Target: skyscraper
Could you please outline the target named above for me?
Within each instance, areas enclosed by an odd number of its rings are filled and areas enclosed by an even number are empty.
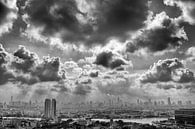
[[[167,101],[168,105],[171,105],[171,98],[169,96],[167,100],[168,102]]]
[[[54,118],[56,117],[56,101],[57,100],[53,99],[52,99],[51,103],[52,101],[51,106],[51,117]]]
[[[45,107],[44,114],[46,118],[53,118],[53,120],[56,116],[56,100],[54,99],[45,99]]]
[[[180,99],[178,102],[178,105],[182,105],[182,101]]]
[[[9,103],[11,105],[13,105],[13,96],[11,96],[11,99]]]
[[[140,100],[138,98],[137,100],[137,105],[141,104],[140,103]]]
[[[51,114],[51,100],[49,99],[45,99],[45,105],[44,110],[44,114],[46,118],[50,118],[51,116],[50,112]]]
[[[11,102],[13,102],[13,96],[11,96]]]

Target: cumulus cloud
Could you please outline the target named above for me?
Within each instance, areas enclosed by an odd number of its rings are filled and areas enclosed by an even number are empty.
[[[163,12],[161,13],[156,15],[155,18],[153,15],[147,22],[147,23],[146,27],[133,37],[131,41],[127,43],[126,48],[127,51],[132,53],[139,50],[144,49],[145,49],[152,52],[157,52],[169,49],[174,49],[180,46],[186,41],[188,40],[187,36],[183,28],[179,26],[176,19],[173,19],[168,16],[167,16],[165,12]]]
[[[4,48],[0,45],[1,65],[0,69],[1,71],[1,84],[6,83],[11,80],[12,81],[17,81],[22,83],[33,84],[39,82],[54,81],[58,81],[62,79],[65,79],[65,72],[64,70],[60,68],[60,63],[61,65],[60,59],[56,57],[45,57],[41,60],[39,59],[35,53],[31,52],[28,50],[23,46],[19,46],[18,50],[16,50],[13,54],[6,52]]]
[[[184,65],[179,59],[175,58],[172,59],[160,60],[156,63],[154,63],[146,73],[142,74],[141,78],[140,76],[140,81],[143,83],[150,83],[163,82],[167,82],[171,81],[181,83],[193,82],[194,80],[194,73],[188,69],[184,67]]]
[[[28,50],[23,46],[19,46],[19,48],[13,53],[14,57],[13,61],[14,60],[13,62],[12,60],[12,66],[19,70],[21,70],[25,73],[28,72],[33,69],[38,62],[36,61],[38,61],[38,57],[35,53],[31,52]]]
[[[188,48],[188,49],[185,54],[187,57],[187,59],[185,60],[193,62],[194,60],[195,62],[195,47],[192,47]]]
[[[104,0],[106,1],[98,0],[91,0],[93,1],[85,0],[49,0],[51,1],[45,0],[40,1],[38,0],[28,0],[25,9],[26,13],[23,17],[28,25],[26,32],[28,36],[39,40],[51,42],[56,39],[60,42],[70,43],[74,43],[78,46],[81,42],[86,45],[89,46],[95,43],[100,44],[105,44],[109,39],[114,37],[124,41],[128,36],[128,32],[137,30],[143,26],[144,22],[147,18],[148,10],[148,0]]]
[[[66,61],[63,65],[59,59],[60,58],[45,57],[44,59],[40,59],[35,56],[29,56],[34,54],[24,47],[20,46],[13,54],[6,52],[2,46],[0,48],[0,68],[1,74],[0,78],[1,80],[0,85],[5,84],[11,82],[21,82],[13,84],[18,89],[17,93],[20,98],[26,98],[43,99],[46,97],[51,96],[56,97],[63,101],[62,99],[65,95],[69,100],[77,98],[82,101],[89,100],[99,100],[100,98],[103,100],[107,100],[111,97],[119,96],[128,97],[127,101],[132,100],[138,97],[145,99],[152,97],[157,93],[159,93],[157,97],[165,95],[165,91],[170,93],[174,90],[182,92],[184,90],[193,90],[193,74],[189,70],[185,68],[182,62],[177,59],[169,59],[162,61],[157,62],[147,73],[141,75],[139,74],[132,74],[127,71],[119,71],[115,69],[111,70],[103,67],[99,68],[99,66],[92,64],[82,65],[82,68],[80,63],[78,63],[71,61]],[[86,74],[80,75],[74,78],[68,78],[64,79],[60,73],[64,70],[67,72],[73,71],[80,68],[84,71],[85,69],[87,72]],[[18,58],[21,60],[29,61],[29,60],[34,59],[34,65],[30,65],[23,70],[19,67],[15,67],[14,62],[14,58]],[[15,52],[17,54],[14,56]]]
[[[6,63],[8,62],[9,55],[8,54],[5,50],[1,44],[0,45],[0,84],[2,84],[6,83],[9,79],[10,78],[14,77],[13,76],[10,72],[7,71]]]
[[[131,65],[132,67],[132,63],[128,61],[127,61],[121,57],[116,53],[114,53],[110,51],[104,51],[102,52],[101,52],[97,55],[94,63],[98,65],[104,66],[104,67],[113,69],[121,67],[125,65]]]
[[[16,0],[0,0],[0,36],[5,33],[10,31],[11,28],[12,30],[13,23],[15,19],[16,21],[17,15],[17,11]]]
[[[35,73],[33,73],[35,76],[38,75],[41,81],[59,81],[62,77],[59,75],[64,73],[59,73],[60,71],[60,59],[57,57],[52,57],[54,58],[49,57],[45,57],[41,63],[40,62],[39,66],[37,66]]]
[[[164,3],[167,5],[171,6],[175,6],[175,5],[181,9],[182,13],[181,17],[180,15],[180,20],[186,22],[191,23],[189,24],[194,25],[195,23],[195,1],[193,0],[164,0]]]
[[[191,47],[189,48],[188,48],[187,52],[186,50],[186,55],[193,56],[195,56],[195,47]]]

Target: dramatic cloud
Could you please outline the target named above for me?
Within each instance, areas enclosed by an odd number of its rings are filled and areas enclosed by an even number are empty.
[[[121,67],[125,65],[130,65],[132,66],[131,62],[129,62],[124,59],[118,55],[114,53],[113,53],[110,51],[104,51],[98,54],[94,63],[98,65],[101,65],[105,67],[113,69]]]
[[[44,57],[43,60],[39,60],[39,59],[36,54],[29,51],[23,46],[20,46],[18,50],[13,53],[13,55],[9,53],[7,53],[1,45],[0,48],[0,52],[1,58],[0,62],[1,68],[0,66],[1,76],[1,84],[6,83],[10,80],[13,81],[30,84],[33,84],[38,82],[53,81],[60,81],[61,79],[65,79],[65,71],[59,67],[61,62],[60,62],[59,58],[53,57]]]
[[[71,43],[76,43],[77,45],[81,42],[88,46],[92,45],[93,43],[104,44],[111,38],[117,38],[123,40],[127,38],[129,32],[134,31],[141,28],[144,24],[144,22],[147,18],[148,12],[148,0],[104,0],[106,1],[98,0],[62,0],[41,0],[43,1],[35,0],[28,0],[25,8],[26,14],[23,16],[28,26],[26,33],[29,37],[44,41],[48,41],[52,44],[55,39],[60,42]]]
[[[188,48],[188,49],[185,54],[186,54],[187,57],[188,55],[187,60],[188,61],[195,61],[195,47],[192,47]]]
[[[19,46],[18,50],[14,52],[14,61],[12,63],[13,67],[15,67],[15,68],[23,71],[24,73],[29,72],[34,68],[38,60],[38,56],[36,54],[29,51],[23,46]]]
[[[165,12],[161,12],[163,13],[158,14],[154,17],[152,16],[150,20],[147,23],[147,24],[146,28],[140,31],[126,46],[127,51],[132,53],[140,49],[142,49],[144,48],[152,52],[154,52],[163,51],[163,50],[176,48],[183,44],[183,42],[184,42],[188,39],[186,34],[183,28],[179,27],[179,26],[176,19],[169,18],[169,16],[167,16]]]
[[[32,75],[37,76],[39,77],[40,81],[58,81],[63,78],[62,77],[60,74],[64,75],[63,74],[65,73],[60,73],[60,59],[56,57],[51,58],[49,57],[45,57],[42,62],[38,65],[34,73],[32,73]]]
[[[5,98],[6,94],[14,95],[23,100],[38,99],[44,99],[47,97],[52,97],[64,101],[64,97],[69,102],[100,101],[106,101],[113,100],[119,97],[124,99],[124,102],[129,102],[138,98],[145,99],[156,99],[167,98],[167,96],[180,97],[180,95],[188,96],[195,93],[195,82],[194,73],[185,66],[183,62],[176,58],[172,59],[164,59],[176,57],[194,60],[195,52],[195,47],[187,48],[193,44],[185,45],[185,43],[188,39],[186,32],[190,32],[188,27],[195,24],[194,15],[194,0],[160,0],[160,10],[158,4],[159,0],[17,0],[18,10],[16,6],[16,0],[0,0],[0,36],[4,33],[10,31],[13,25],[13,31],[1,37],[2,42],[4,42],[6,49],[0,44],[0,96]],[[19,43],[24,44],[36,52],[32,52],[24,46],[19,46],[18,50],[12,51]],[[56,46],[50,51],[50,47],[45,47],[40,41]],[[146,67],[159,59],[159,61],[155,63],[144,73]],[[35,45],[29,43],[35,42],[24,36],[38,40]],[[40,58],[38,55],[53,55]],[[58,48],[64,50],[59,53]],[[191,42],[191,36],[189,35],[189,42]],[[134,69],[131,60],[133,61],[135,67]],[[22,33],[24,35],[17,37]],[[183,51],[188,49],[186,53]],[[191,68],[189,64],[186,65]]]
[[[138,74],[130,74],[127,70],[119,71],[115,69],[110,69],[102,67],[92,64],[87,64],[81,65],[82,63],[77,63],[73,61],[66,61],[63,65],[58,57],[44,57],[43,59],[39,59],[36,54],[29,51],[24,46],[20,46],[13,54],[6,52],[2,46],[0,46],[0,77],[1,81],[0,82],[2,88],[5,85],[12,84],[17,93],[19,98],[23,98],[43,99],[47,96],[52,96],[61,98],[65,96],[69,99],[78,99],[83,101],[88,100],[99,100],[100,98],[103,100],[107,100],[112,97],[118,96],[122,96],[132,100],[138,97],[145,99],[153,97],[159,98],[159,96],[165,95],[165,91],[170,93],[172,90],[176,90],[176,92],[181,92],[184,90],[194,90],[194,77],[192,72],[185,68],[181,61],[177,59],[169,59],[160,61],[153,65],[149,71],[142,75]],[[76,70],[77,71],[73,76],[75,78],[65,77],[65,70],[67,75]],[[18,66],[24,64],[24,69]],[[115,59],[113,53],[111,61]],[[32,61],[32,64],[28,63]],[[155,94],[158,92],[158,96]],[[110,68],[110,65],[107,66]]]
[[[193,0],[164,0],[164,3],[167,5],[171,6],[175,6],[175,5],[179,7],[181,9],[182,13],[181,17],[180,15],[180,20],[187,22],[193,25],[195,24],[195,1]]]
[[[188,49],[186,53],[186,55],[195,56],[195,47],[192,47],[188,48]]]
[[[7,71],[6,63],[7,63],[9,56],[8,58],[8,54],[5,50],[1,44],[0,45],[0,85],[6,83],[9,79],[10,78],[14,77],[12,75],[12,74]]]
[[[14,20],[17,18],[17,13],[16,0],[0,0],[0,36],[4,33],[9,32],[13,25]]]
[[[189,70],[190,69],[185,68],[183,64],[179,59],[176,58],[172,59],[160,60],[152,66],[151,67],[147,72],[140,77],[140,81],[143,83],[148,83],[165,82],[172,81],[174,82],[185,83],[194,81],[194,73]]]

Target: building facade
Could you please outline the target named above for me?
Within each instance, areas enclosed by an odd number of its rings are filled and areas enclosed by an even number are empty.
[[[176,110],[175,113],[175,118],[176,122],[182,124],[186,124],[195,125],[195,109],[178,109],[180,110]]]
[[[45,99],[44,113],[44,114],[46,118],[50,118],[51,116],[51,100],[49,99]]]
[[[56,117],[56,101],[57,100],[53,99],[51,101],[51,117],[54,118]]]
[[[56,117],[56,100],[54,99],[45,99],[44,114],[45,117],[47,118],[51,118],[55,119]]]

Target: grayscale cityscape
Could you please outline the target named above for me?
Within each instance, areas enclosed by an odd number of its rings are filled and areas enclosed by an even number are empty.
[[[195,129],[195,35],[195,0],[0,0],[0,129]]]

